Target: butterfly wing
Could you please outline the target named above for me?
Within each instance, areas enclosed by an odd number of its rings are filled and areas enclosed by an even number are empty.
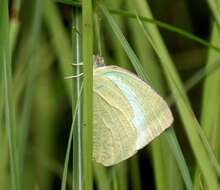
[[[132,108],[122,91],[118,88],[116,84],[106,77],[104,76],[94,76],[94,98],[94,118],[93,141],[93,156],[97,163],[101,163],[106,166],[117,164],[119,162],[126,159],[131,156],[136,152],[136,148],[137,134],[136,129],[132,122],[132,118],[134,117],[134,113]]]
[[[113,66],[107,66],[96,69],[94,75],[98,75],[105,76],[110,79],[117,85],[126,97],[132,107],[135,116],[132,121],[133,125],[137,128],[137,134],[138,138],[136,144],[136,148],[137,150],[142,148],[156,137],[161,134],[164,130],[170,126],[173,121],[173,117],[171,112],[165,101],[146,83],[135,75],[126,70],[119,67]]]

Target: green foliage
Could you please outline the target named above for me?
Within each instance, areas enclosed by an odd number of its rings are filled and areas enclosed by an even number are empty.
[[[218,137],[220,124],[219,113],[220,108],[219,93],[220,76],[219,67],[219,53],[220,49],[219,32],[220,27],[218,3],[213,0],[207,0],[210,10],[206,9],[200,1],[193,2],[177,1],[157,1],[148,3],[144,0],[135,1],[129,0],[108,1],[92,0],[75,1],[69,0],[22,1],[18,0],[11,1],[9,10],[8,0],[0,0],[0,151],[0,186],[6,190],[52,189],[107,190],[123,190],[132,189],[139,190],[148,188],[160,190],[173,189],[177,190],[190,189],[200,189],[215,190],[220,189],[219,179],[220,173],[220,167],[218,162],[220,154],[220,141]],[[105,167],[92,161],[93,113],[93,69],[92,58],[93,54],[100,54],[104,57],[106,65],[118,65],[136,73],[144,80],[151,84],[158,92],[169,103],[174,115],[174,124],[160,136],[130,159],[111,167]],[[211,32],[207,31],[208,23],[196,27],[194,19],[202,20],[204,16],[214,21]],[[83,72],[83,76],[72,79],[64,80],[65,76],[78,75]],[[191,10],[193,6],[202,7],[201,12],[195,13]],[[84,65],[71,67],[71,63],[79,63],[83,61]],[[152,11],[157,18],[152,17]]]

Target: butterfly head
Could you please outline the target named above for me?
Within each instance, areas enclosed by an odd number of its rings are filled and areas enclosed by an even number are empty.
[[[101,67],[105,66],[103,57],[98,55],[93,55],[93,68],[94,70],[100,67]]]

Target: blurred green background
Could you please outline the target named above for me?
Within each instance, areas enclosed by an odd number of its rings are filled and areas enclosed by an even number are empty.
[[[125,0],[93,1],[92,18],[89,11],[91,7],[89,0],[85,0],[84,5],[81,1],[61,0],[41,0],[36,1],[22,0],[0,0],[0,7],[0,107],[0,189],[26,190],[33,189],[40,190],[71,189],[93,189],[106,190],[110,189],[125,190],[155,189],[160,190],[206,189],[215,190],[220,188],[219,180],[220,174],[219,170],[220,142],[218,137],[220,133],[219,112],[219,85],[220,71],[218,67],[220,46],[218,1],[210,0],[153,0],[141,0],[137,1]],[[93,53],[103,55],[106,65],[117,65],[135,72],[143,79],[148,81],[169,103],[174,116],[174,123],[171,128],[131,158],[115,166],[106,168],[93,162],[92,174],[94,183],[87,186],[87,182],[83,176],[87,172],[87,168],[83,168],[81,176],[77,167],[81,162],[76,159],[79,152],[77,148],[77,121],[83,122],[79,119],[74,120],[74,110],[78,102],[77,95],[79,91],[77,80],[65,80],[64,77],[87,71],[78,70],[71,66],[72,62],[81,62],[85,55],[82,45],[83,38],[88,34],[84,31],[83,22],[90,16],[93,26],[93,31],[86,39],[93,39]],[[70,154],[66,154],[71,127],[73,125],[73,145],[71,145]],[[91,157],[84,158],[82,153],[80,157],[83,163],[91,162]],[[69,159],[69,166],[66,172],[64,168],[65,159]],[[126,50],[125,41],[129,43],[131,48]],[[125,39],[117,34],[117,29],[124,35]],[[136,66],[141,63],[140,71]],[[83,8],[86,13],[82,17]],[[146,77],[140,75],[142,71]],[[88,168],[88,174],[92,171]],[[82,183],[84,188],[79,187]],[[85,141],[85,137],[80,137]]]

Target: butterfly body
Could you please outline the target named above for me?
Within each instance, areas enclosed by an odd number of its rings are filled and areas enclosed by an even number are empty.
[[[94,121],[93,156],[96,161],[106,166],[114,165],[130,157],[160,134],[167,128],[170,126],[173,121],[172,113],[164,100],[146,83],[135,75],[126,70],[116,66],[103,66],[101,67],[95,68],[94,73]]]

